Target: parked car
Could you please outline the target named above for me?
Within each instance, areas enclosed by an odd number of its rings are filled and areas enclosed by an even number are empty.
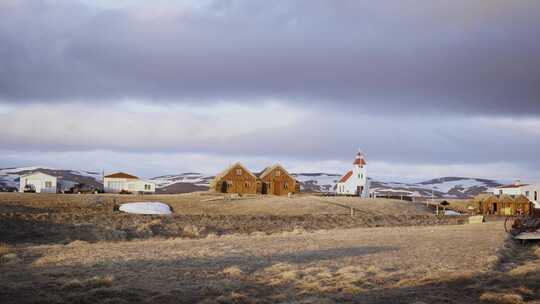
[[[84,184],[79,184],[75,186],[69,189],[70,190],[65,193],[84,194],[94,194],[103,193],[103,190],[100,188],[96,187],[92,185]]]
[[[35,193],[36,191],[34,185],[28,184],[29,185],[25,185],[25,188],[24,186],[23,192],[28,193]]]
[[[18,189],[14,187],[10,187],[6,186],[1,188],[0,187],[0,192],[18,192]]]

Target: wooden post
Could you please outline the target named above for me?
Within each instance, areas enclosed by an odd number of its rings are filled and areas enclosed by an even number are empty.
[[[350,207],[350,213],[351,217],[354,217],[354,208]]]

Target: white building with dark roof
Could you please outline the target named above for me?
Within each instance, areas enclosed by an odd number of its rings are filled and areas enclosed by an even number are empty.
[[[132,193],[154,193],[156,188],[156,184],[155,183],[143,180],[136,176],[121,172],[115,173],[104,176],[103,184],[104,188],[104,192],[113,193],[127,192]]]
[[[526,197],[530,201],[534,204],[535,208],[540,208],[540,184],[526,184],[519,182],[521,181],[517,181],[512,184],[504,185],[494,188],[493,193],[498,196],[503,195],[517,196],[522,195]]]
[[[353,168],[342,176],[336,185],[336,195],[344,195],[365,197],[369,197],[369,182],[367,174],[366,166],[366,162],[364,156],[362,152],[358,152],[353,163]]]

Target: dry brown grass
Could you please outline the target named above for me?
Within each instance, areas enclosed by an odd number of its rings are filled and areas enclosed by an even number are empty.
[[[62,285],[62,289],[72,290],[75,289],[93,289],[98,288],[111,287],[113,283],[114,277],[111,275],[106,275],[102,276],[95,276],[91,278],[85,280],[73,279],[66,282]]]
[[[209,234],[218,235],[240,233],[257,235],[261,236],[285,232],[297,234],[312,230],[358,227],[403,226],[449,224],[457,224],[460,219],[438,218],[422,205],[401,201],[382,199],[366,199],[338,197],[323,197],[311,195],[297,195],[291,198],[283,197],[254,195],[224,200],[225,196],[219,194],[199,193],[176,195],[113,195],[109,194],[91,195],[0,193],[0,229],[7,232],[0,235],[0,241],[11,243],[67,243],[77,240],[93,242],[103,240],[120,240],[159,237],[205,238]],[[114,210],[116,205],[133,201],[160,201],[171,205],[175,214],[171,216],[150,216],[128,214]],[[353,209],[355,215],[350,217]]]
[[[479,209],[479,203],[476,201],[468,199],[463,199],[461,200],[448,200],[446,201],[450,204],[445,208],[452,210],[462,213],[471,213],[471,210],[467,209],[471,206],[474,208],[474,212],[477,212]]]
[[[227,303],[286,302],[296,299],[298,303],[339,302],[386,303],[389,298],[418,294],[424,297],[433,293],[448,303],[459,303],[449,299],[459,299],[462,287],[479,291],[472,304],[479,301],[482,293],[484,302],[493,302],[495,292],[505,293],[507,303],[518,298],[511,295],[527,296],[536,290],[530,286],[502,290],[489,281],[492,275],[485,275],[495,266],[493,258],[504,245],[505,233],[500,223],[492,222],[480,225],[356,229],[325,231],[296,234],[280,234],[264,236],[232,236],[195,240],[170,239],[164,240],[156,239],[126,242],[98,243],[73,242],[67,245],[28,246],[24,250],[23,265],[28,271],[21,272],[16,268],[6,268],[0,286],[14,291],[35,286],[52,297],[60,295],[73,298],[86,297],[101,302],[112,297],[118,297],[128,302],[141,302],[153,299],[162,303],[173,303],[181,297],[186,302]],[[523,281],[537,274],[531,267],[527,272],[514,273],[513,281]],[[439,284],[448,284],[448,289],[442,289]],[[437,302],[432,298],[427,298],[426,303]],[[451,284],[463,281],[458,287]],[[510,252],[508,256],[516,256],[516,252]]]
[[[11,246],[10,246],[6,244],[0,243],[0,257],[4,255],[8,254],[12,252],[12,250]]]
[[[243,271],[237,266],[232,266],[225,268],[223,271],[223,273],[229,276],[236,277],[240,277],[243,273]]]
[[[522,296],[518,294],[489,292],[486,292],[481,295],[480,300],[483,301],[488,301],[492,303],[503,304],[519,304],[524,303],[523,298]]]
[[[0,298],[7,299],[6,303],[61,302],[66,299],[75,303],[175,303],[181,301],[188,303],[389,303],[399,298],[404,303],[422,302],[427,303],[530,303],[539,290],[540,274],[540,249],[508,244],[502,222],[489,222],[481,225],[472,225],[362,228],[307,231],[300,227],[281,233],[252,232],[241,235],[234,233],[195,240],[173,238],[91,243],[71,240],[65,244],[43,245],[20,244],[16,246],[17,259],[1,265]],[[427,214],[418,205],[393,200],[360,200],[355,198],[299,196],[292,199],[276,197],[246,197],[236,200],[220,200],[202,201],[211,196],[194,195],[126,196],[125,200],[170,200],[176,206],[174,211],[195,214],[203,211],[227,218],[240,214],[267,214],[272,221],[280,221],[289,209],[293,214],[316,213],[347,213],[354,207],[357,216],[369,219],[379,218],[382,225],[390,218],[404,218],[408,215]],[[46,195],[41,198],[41,211],[48,208],[54,213],[72,211],[74,216],[82,210],[106,213],[110,205],[109,196]],[[14,203],[0,195],[0,208],[21,208],[20,212],[34,212],[40,204],[23,195]],[[146,232],[162,228],[167,218],[150,217],[133,228]],[[179,227],[195,233],[197,228],[192,217],[186,217],[190,225]],[[126,221],[132,216],[120,216],[121,221]],[[83,199],[78,202],[70,197]],[[343,220],[334,216],[331,220]]]

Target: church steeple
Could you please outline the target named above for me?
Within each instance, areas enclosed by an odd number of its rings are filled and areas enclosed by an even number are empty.
[[[353,164],[361,167],[365,165],[366,165],[366,161],[365,161],[363,153],[359,150],[353,163]]]

